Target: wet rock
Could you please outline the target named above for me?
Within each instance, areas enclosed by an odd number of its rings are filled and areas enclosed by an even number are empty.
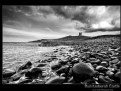
[[[55,77],[53,77],[48,80],[45,84],[60,84],[64,83],[65,79],[65,77],[61,77],[57,76]]]
[[[58,52],[58,50],[53,51],[56,52]]]
[[[96,58],[89,58],[90,61],[96,61]]]
[[[121,74],[119,70],[115,75],[115,77],[120,78],[121,78]]]
[[[72,83],[68,83],[70,82],[66,83],[68,82],[62,84],[74,84]]]
[[[65,66],[64,66],[57,70],[56,73],[60,75],[62,73],[67,73],[69,70],[69,66],[67,65]]]
[[[2,79],[2,84],[7,84],[8,82],[8,81],[4,79],[3,81]]]
[[[11,76],[11,80],[14,81],[19,80],[17,79],[21,79],[19,78],[24,75],[24,74],[28,72],[28,69],[24,69],[26,70],[23,70]]]
[[[79,63],[79,58],[74,58],[71,62],[71,64]]]
[[[108,83],[108,81],[103,77],[105,76],[100,75],[98,79],[99,81],[99,83]]]
[[[116,69],[108,67],[107,69],[112,72],[116,71],[114,70]]]
[[[36,66],[38,67],[42,67],[47,65],[47,63],[40,63]]]
[[[59,63],[57,64],[55,64],[51,66],[51,68],[52,70],[56,70],[60,68],[61,68],[61,64]]]
[[[109,81],[107,82],[109,83],[113,83],[114,81],[114,80],[109,78],[109,76],[105,76],[105,80]]]
[[[96,67],[96,70],[100,72],[104,72],[108,70],[107,68],[100,65]]]
[[[115,64],[118,68],[121,67],[121,62],[119,60],[119,62]]]
[[[70,48],[69,52],[73,52],[72,48],[71,50]]]
[[[19,67],[18,71],[31,68],[32,64],[29,60],[27,63]]]
[[[20,73],[17,73],[12,76],[11,77],[12,81],[15,81],[20,79],[21,75]]]
[[[61,60],[58,62],[62,65],[66,65],[68,61],[66,60],[63,61]]]
[[[95,69],[98,65],[97,64],[93,64],[93,66]]]
[[[69,80],[68,78],[68,82],[74,83],[74,80],[72,76]]]
[[[33,81],[30,79],[22,79],[24,80],[20,80],[17,84],[25,84]]]
[[[94,61],[90,61],[91,64],[97,64],[98,65],[102,62],[98,59]]]
[[[74,65],[72,71],[73,69],[73,73],[81,75],[82,74],[84,74],[92,76],[94,73],[95,75],[95,71],[92,65],[88,63],[85,63],[82,62],[78,63]]]
[[[106,74],[107,76],[111,77],[115,74],[113,72],[109,71],[107,71]]]
[[[26,77],[31,78],[36,78],[40,75],[42,74],[43,69],[36,67],[35,68],[31,68],[25,75]]]
[[[14,70],[9,69],[5,69],[2,74],[2,77],[5,78],[6,78],[10,77],[16,73]]]
[[[66,77],[66,74],[65,73],[61,73],[60,76],[61,77]]]
[[[99,64],[102,66],[107,67],[108,65],[109,64],[105,61],[103,61]]]
[[[120,59],[115,59],[111,61],[111,63],[116,64],[119,60]]]
[[[86,48],[81,51],[85,52],[90,51],[90,49]]]

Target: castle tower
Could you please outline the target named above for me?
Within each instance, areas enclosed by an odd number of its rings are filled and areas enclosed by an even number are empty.
[[[82,32],[79,32],[79,36],[82,36]]]

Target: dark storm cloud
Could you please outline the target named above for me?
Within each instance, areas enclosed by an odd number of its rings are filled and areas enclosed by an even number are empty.
[[[89,32],[89,33],[93,32],[102,31],[102,32],[109,31],[119,31],[120,29],[120,6],[36,6],[18,5],[6,6],[8,5],[5,6],[2,6],[2,14],[3,26],[8,28],[10,28],[6,30],[9,31],[11,27],[11,29],[17,29],[23,32],[20,36],[26,36],[28,32],[35,32],[34,37],[38,32],[41,33],[46,33],[50,34],[54,32],[52,31],[56,32],[66,34],[66,33],[75,34],[79,32],[79,31],[84,32]],[[75,21],[79,23],[80,24],[70,24]],[[17,30],[13,30],[16,31],[17,31],[16,34],[17,36],[16,37],[19,35]],[[32,37],[33,35],[33,33],[29,33],[31,34]],[[27,33],[24,32],[25,30]],[[15,36],[12,34],[11,34],[11,35]],[[14,33],[13,31],[12,33]],[[76,27],[73,27],[74,26]]]
[[[114,31],[120,31],[120,28],[118,28],[114,27],[116,28],[106,29],[100,29],[102,28],[98,29],[90,29],[84,32],[87,32],[85,33],[97,32],[98,31],[102,32],[111,31],[109,32]]]
[[[119,26],[115,26],[117,25],[116,22],[116,21],[120,19],[120,6],[106,6],[108,7],[104,6],[84,6],[78,7],[80,6],[69,8],[71,6],[62,6],[64,7],[60,6],[60,7],[57,6],[53,7],[55,6],[52,7],[56,14],[60,15],[66,18],[69,18],[73,20],[77,20],[83,23],[89,24],[89,26],[93,24],[94,23],[100,23],[98,22],[102,21],[106,19],[111,19],[109,20],[111,21],[107,20],[108,23],[113,22],[112,26],[113,25],[116,27],[121,27]]]

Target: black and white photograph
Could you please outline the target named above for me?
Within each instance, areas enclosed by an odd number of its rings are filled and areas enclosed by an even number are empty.
[[[121,66],[121,62],[120,29],[120,5],[94,5],[96,6],[90,5],[2,5],[2,84],[45,84],[57,84],[66,85],[77,84],[84,85],[89,84],[94,85],[94,84],[98,85],[103,84],[120,84],[121,73],[120,72]]]

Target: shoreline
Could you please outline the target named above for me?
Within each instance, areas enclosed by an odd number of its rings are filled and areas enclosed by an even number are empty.
[[[43,55],[45,58],[46,59],[39,60],[33,63],[29,61],[24,64],[14,71],[7,70],[3,75],[5,76],[3,80],[3,84],[77,84],[75,83],[85,84],[89,83],[96,84],[105,83],[109,84],[114,83],[119,83],[120,75],[120,64],[121,64],[119,60],[120,56],[120,47],[118,41],[113,41],[113,43],[109,41],[104,41],[90,41],[79,44],[81,45],[76,45],[64,48],[64,47],[57,48],[53,50],[53,52],[43,54]],[[77,68],[76,65],[78,65],[82,67],[83,68]],[[83,66],[80,65],[85,65]],[[79,77],[82,76],[81,78]],[[81,71],[81,75],[80,73]],[[7,79],[6,77],[7,75]],[[82,80],[83,78],[83,82]]]

